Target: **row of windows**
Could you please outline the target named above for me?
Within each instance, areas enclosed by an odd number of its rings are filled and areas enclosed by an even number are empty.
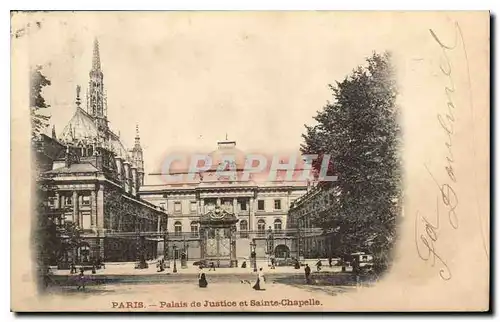
[[[179,201],[175,201],[174,204],[174,212],[177,213],[181,213],[182,211],[182,203]],[[262,211],[266,210],[265,209],[265,201],[263,200],[258,200],[257,206],[257,210]],[[281,200],[280,199],[276,199],[275,201],[274,199],[274,209],[277,210],[281,210],[282,208]],[[191,201],[190,204],[190,212],[194,213],[197,212],[197,202],[195,201]],[[244,203],[239,203],[240,207],[240,210],[245,211],[247,210],[247,203],[243,202]],[[231,206],[233,202],[229,201],[225,201],[223,205]],[[166,204],[161,202],[160,207],[166,209]]]
[[[61,202],[60,206],[72,206],[73,204],[73,197],[71,196],[61,196]],[[91,204],[90,197],[89,195],[83,195],[81,205],[87,206]],[[54,206],[56,202],[56,197],[50,197],[49,200],[49,204],[52,206]]]
[[[266,221],[263,219],[259,219],[257,223],[257,230],[260,232],[264,232],[266,229]],[[182,233],[182,224],[179,220],[174,223],[174,231],[177,235],[178,234]],[[193,222],[190,226],[191,230],[191,234],[192,233],[197,235],[199,231],[199,226],[198,224]],[[247,220],[241,220],[240,223],[240,231],[248,231],[248,224]],[[282,230],[282,221],[279,219],[275,219],[274,222],[274,230]]]

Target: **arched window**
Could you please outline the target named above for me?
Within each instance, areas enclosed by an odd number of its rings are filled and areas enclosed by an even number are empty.
[[[241,222],[240,220],[240,234],[241,238],[248,238],[248,232],[247,234],[248,228],[248,222],[246,220],[242,220]]]
[[[175,235],[180,235],[182,232],[182,223],[180,221],[176,221],[174,224],[174,231]]]
[[[260,219],[259,221],[258,219],[257,226],[258,232],[265,232],[265,230],[266,224],[264,219]]]
[[[282,230],[282,221],[279,219],[275,219],[274,224],[274,230],[278,231]]]
[[[199,227],[197,223],[196,222],[192,222],[191,225],[191,235],[194,237],[198,237],[199,229]]]

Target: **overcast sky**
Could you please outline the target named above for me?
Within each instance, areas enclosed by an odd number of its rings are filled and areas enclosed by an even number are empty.
[[[58,135],[75,111],[75,87],[81,84],[83,97],[89,82],[94,37],[98,37],[105,88],[108,94],[108,117],[115,132],[120,131],[123,142],[130,148],[135,134],[135,124],[139,123],[146,164],[146,173],[156,169],[167,151],[180,148],[208,151],[215,149],[217,141],[226,138],[237,141],[237,147],[245,151],[269,151],[298,150],[305,123],[311,124],[313,115],[332,97],[327,85],[343,78],[375,50],[380,51],[388,49],[387,43],[393,23],[382,15],[377,25],[363,23],[363,15],[352,15],[325,13],[194,13],[104,13],[54,13],[40,17],[41,28],[32,33],[31,63],[44,65],[43,71],[53,83],[44,91]]]

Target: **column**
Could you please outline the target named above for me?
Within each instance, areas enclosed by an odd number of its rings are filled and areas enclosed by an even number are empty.
[[[233,213],[236,214],[237,212],[237,198],[233,198]]]
[[[91,192],[91,227],[93,230],[96,226],[97,218],[97,203],[96,192],[97,191],[93,190]]]
[[[250,198],[249,207],[249,230],[255,231],[254,222],[254,216],[255,202],[255,198],[253,197]]]
[[[201,210],[200,215],[204,214],[205,212],[205,207],[204,200],[202,197],[200,200],[200,204]]]
[[[72,195],[73,211],[73,222],[77,225],[75,226],[80,226],[79,214],[78,207],[78,196],[77,191],[73,191]]]
[[[80,210],[80,207],[83,203],[83,195],[79,195],[78,198],[78,206]],[[83,227],[83,215],[79,210],[79,221],[81,226]]]
[[[59,209],[60,207],[60,197],[59,192],[55,192],[55,202],[54,204],[56,209]]]
[[[96,227],[100,230],[104,229],[104,187],[103,185],[99,185],[99,189],[97,193],[96,204]]]

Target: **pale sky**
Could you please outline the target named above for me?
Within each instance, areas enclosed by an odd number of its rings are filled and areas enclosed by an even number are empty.
[[[237,141],[237,147],[244,151],[269,151],[298,150],[305,124],[311,124],[316,112],[332,97],[327,85],[343,78],[375,50],[380,51],[386,50],[392,24],[390,19],[381,19],[374,37],[373,25],[363,24],[363,15],[353,15],[308,12],[298,13],[141,13],[52,13],[41,17],[41,28],[32,32],[32,63],[45,65],[43,71],[53,83],[45,92],[46,99],[51,106],[52,122],[59,134],[75,111],[75,87],[81,84],[84,97],[91,65],[94,36],[98,38],[105,87],[108,94],[108,117],[115,132],[120,131],[123,143],[130,149],[135,135],[135,124],[139,123],[147,174],[158,167],[164,154],[171,149],[194,149],[210,151],[216,148],[216,141],[226,138]]]

